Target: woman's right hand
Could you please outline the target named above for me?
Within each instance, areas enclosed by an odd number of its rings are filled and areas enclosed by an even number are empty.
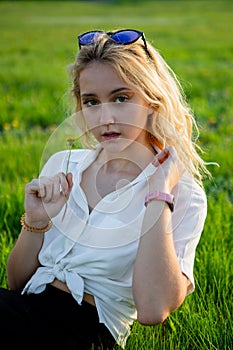
[[[43,176],[37,179],[33,179],[31,182],[26,185],[25,194],[25,200],[26,222],[28,225],[39,228],[46,226],[49,220],[54,217],[59,213],[69,197],[73,184],[72,178],[72,174],[68,172],[67,176],[63,173],[59,173],[51,177]]]

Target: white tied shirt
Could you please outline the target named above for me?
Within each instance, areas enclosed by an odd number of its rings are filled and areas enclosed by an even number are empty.
[[[66,283],[76,301],[81,305],[84,292],[92,294],[95,300],[100,322],[105,324],[119,345],[124,348],[130,331],[130,327],[137,316],[132,293],[132,282],[133,268],[137,252],[145,209],[145,197],[148,192],[148,179],[157,169],[150,163],[135,179],[119,189],[110,193],[100,200],[90,214],[86,197],[80,185],[83,171],[96,159],[101,149],[101,145],[94,150],[72,150],[69,165],[69,171],[73,173],[73,180],[74,184],[68,202],[68,206],[64,219],[62,220],[64,209],[53,219],[53,225],[49,231],[45,233],[43,245],[39,254],[39,260],[41,265],[25,286],[22,293],[40,293],[45,290],[47,284],[52,282],[55,278]],[[191,283],[190,293],[194,290],[194,283],[193,270],[196,247],[203,229],[207,211],[206,195],[202,188],[194,182],[186,173],[172,191],[175,198],[175,206],[172,215],[172,225],[174,244],[181,270],[189,279]],[[52,176],[61,171],[65,172],[68,156],[68,151],[63,151],[55,154],[48,160],[41,172],[41,176]]]

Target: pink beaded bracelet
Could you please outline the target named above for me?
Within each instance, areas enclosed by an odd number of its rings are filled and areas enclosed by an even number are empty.
[[[155,200],[160,200],[165,201],[168,205],[172,213],[174,209],[174,196],[171,194],[166,193],[158,191],[154,191],[149,193],[148,193],[145,198],[145,206],[147,206],[150,201]]]

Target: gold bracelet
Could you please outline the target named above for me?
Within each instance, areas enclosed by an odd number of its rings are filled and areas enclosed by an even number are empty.
[[[27,231],[37,233],[43,233],[47,231],[51,228],[52,224],[52,223],[51,219],[46,226],[42,228],[38,228],[30,226],[25,222],[26,213],[24,213],[21,217],[20,221],[23,228]]]

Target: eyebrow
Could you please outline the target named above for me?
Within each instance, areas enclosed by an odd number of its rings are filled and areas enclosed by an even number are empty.
[[[116,93],[123,91],[130,91],[130,89],[126,87],[122,87],[115,89],[110,92],[109,96],[114,95]],[[81,96],[82,98],[95,96],[97,95],[94,93],[83,93]]]

